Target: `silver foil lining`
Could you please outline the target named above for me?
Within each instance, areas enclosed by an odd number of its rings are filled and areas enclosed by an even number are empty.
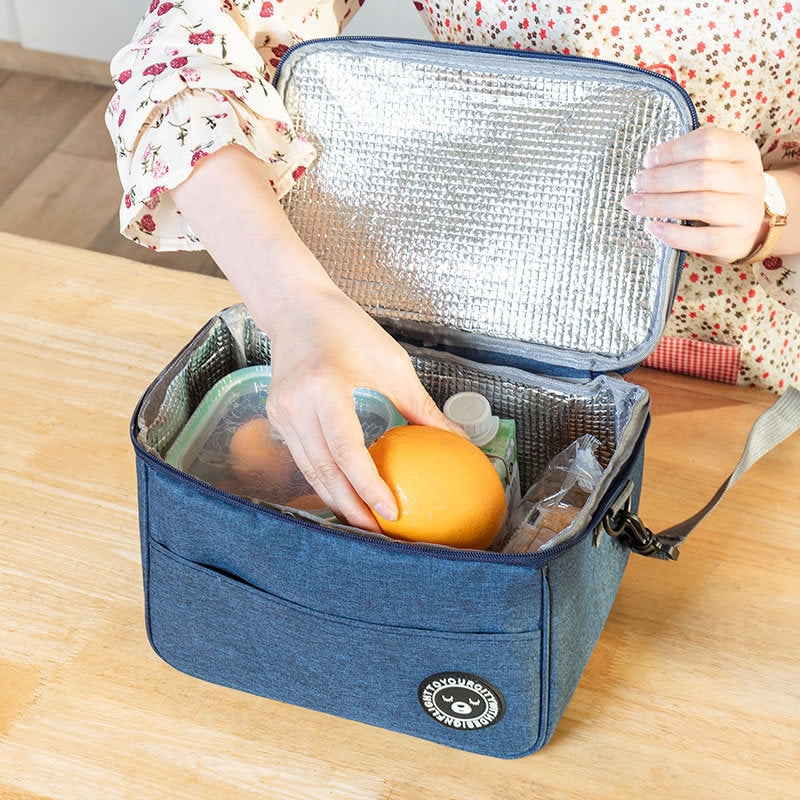
[[[516,420],[521,485],[524,492],[554,455],[583,434],[592,434],[601,441],[598,457],[604,468],[623,458],[623,443],[629,449],[638,437],[648,403],[647,393],[641,387],[616,379],[602,376],[587,384],[536,376],[515,369],[482,365],[460,357],[423,348],[406,346],[421,382],[441,408],[447,396],[459,391],[477,391],[487,396],[495,415]],[[202,398],[221,377],[242,367],[270,363],[269,337],[258,329],[242,304],[224,310],[208,323],[159,377],[145,395],[138,416],[137,439],[153,455],[162,458]]]
[[[292,224],[338,285],[376,318],[469,335],[484,349],[524,353],[545,362],[609,371],[642,360],[661,337],[679,255],[644,231],[644,221],[619,205],[650,147],[691,130],[690,109],[677,89],[655,75],[569,59],[553,60],[396,43],[337,40],[303,44],[284,64],[276,85],[299,132],[316,146],[319,155],[282,202]]]

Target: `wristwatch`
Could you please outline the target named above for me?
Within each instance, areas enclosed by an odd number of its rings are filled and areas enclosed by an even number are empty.
[[[764,203],[766,214],[769,218],[769,229],[763,242],[759,244],[746,256],[730,263],[734,265],[748,265],[758,261],[762,261],[769,256],[776,245],[781,232],[781,228],[787,224],[789,210],[787,200],[777,180],[768,172],[764,172],[766,184]]]

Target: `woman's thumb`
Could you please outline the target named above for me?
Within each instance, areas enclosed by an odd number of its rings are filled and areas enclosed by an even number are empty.
[[[395,406],[402,416],[411,424],[432,426],[445,429],[467,438],[463,429],[458,425],[447,418],[437,406],[435,402],[420,383],[416,381],[416,386],[412,383],[402,395],[398,397]]]

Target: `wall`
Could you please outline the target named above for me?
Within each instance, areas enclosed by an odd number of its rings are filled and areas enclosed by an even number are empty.
[[[25,48],[98,60],[107,62],[119,48],[129,40],[134,29],[149,5],[149,0],[0,0],[0,40],[19,41]],[[383,35],[424,39],[432,39],[411,0],[368,0],[342,32],[346,35]]]
[[[350,23],[345,26],[342,35],[380,35],[431,40],[432,38],[419,13],[413,6],[412,0],[366,0],[365,4],[355,15]]]
[[[108,61],[119,48],[129,40],[134,29],[149,5],[147,0],[28,0],[14,0],[21,43],[25,48],[104,61]]]
[[[19,32],[17,24],[14,4],[14,0],[0,0],[0,41],[19,41]]]

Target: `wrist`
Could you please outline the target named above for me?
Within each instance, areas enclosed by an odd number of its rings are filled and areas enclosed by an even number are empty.
[[[343,294],[313,255],[310,259],[297,258],[284,261],[285,268],[278,271],[273,267],[266,267],[256,272],[248,290],[241,293],[247,307],[256,324],[274,340],[282,338],[284,332],[290,332],[316,314],[316,309],[329,307],[332,301],[342,298]]]

